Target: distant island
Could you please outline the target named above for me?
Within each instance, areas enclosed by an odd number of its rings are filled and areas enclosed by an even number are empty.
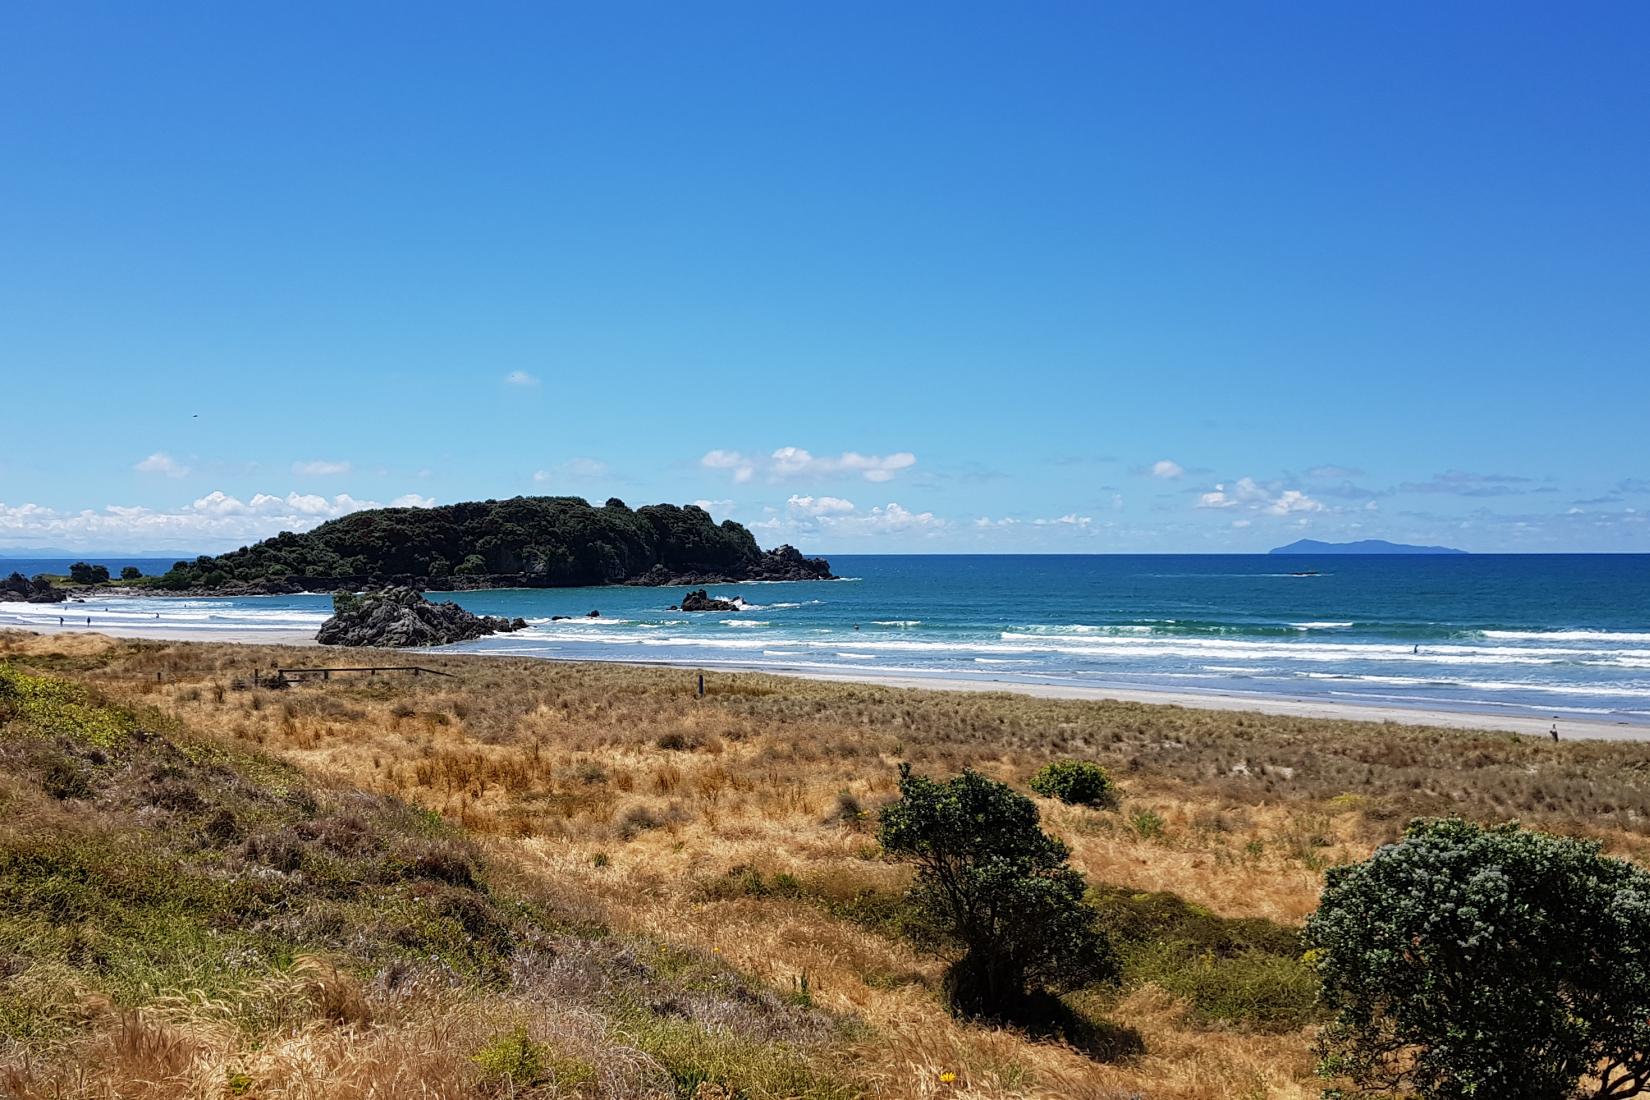
[[[226,554],[176,562],[166,574],[137,582],[143,589],[165,593],[260,594],[402,586],[418,589],[457,590],[510,587],[567,587],[601,585],[698,585],[756,580],[780,581],[834,579],[824,558],[807,558],[789,545],[763,552],[748,529],[730,519],[718,524],[701,507],[660,504],[633,509],[616,498],[597,508],[578,497],[519,497],[423,508],[388,508],[359,511],[323,524],[306,533],[287,532]]]
[[[1440,546],[1429,546],[1395,543],[1380,539],[1369,539],[1347,542],[1328,542],[1311,539],[1302,539],[1287,545],[1273,549],[1268,552],[1273,555],[1457,555],[1468,553],[1459,549]]]

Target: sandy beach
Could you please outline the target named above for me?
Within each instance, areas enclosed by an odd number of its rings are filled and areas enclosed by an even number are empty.
[[[1478,711],[1367,705],[1252,693],[1144,689],[1130,685],[1039,684],[979,677],[961,678],[883,674],[869,670],[838,673],[808,669],[776,669],[735,665],[718,665],[718,672],[754,672],[830,682],[863,683],[920,690],[952,692],[1001,692],[1050,699],[1105,700],[1316,719],[1383,722],[1473,730],[1495,730],[1533,736],[1548,736],[1555,725],[1563,739],[1594,739],[1650,741],[1650,726],[1582,719],[1556,714],[1545,717],[1484,713]],[[105,627],[94,623],[94,627],[51,626],[30,622],[29,631],[42,634],[87,634],[160,641],[261,645],[318,646],[311,633],[285,629],[220,629],[122,623]],[[641,666],[699,669],[705,666],[685,661],[611,662]],[[450,653],[442,655],[475,660],[491,660],[487,654]],[[0,612],[0,630],[10,626]]]

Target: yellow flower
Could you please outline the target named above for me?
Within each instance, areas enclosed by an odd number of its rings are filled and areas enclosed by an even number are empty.
[[[942,1083],[953,1083],[956,1079],[956,1074],[951,1071],[944,1071],[939,1074],[939,1081]]]

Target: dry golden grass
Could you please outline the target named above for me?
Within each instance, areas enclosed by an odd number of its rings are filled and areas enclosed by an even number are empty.
[[[783,991],[807,983],[815,1004],[865,1021],[860,1036],[838,1041],[829,1059],[836,1078],[893,1097],[1314,1097],[1310,1029],[1277,1035],[1198,1026],[1176,1000],[1151,984],[1128,991],[1107,1014],[1140,1034],[1145,1052],[1107,1064],[1060,1045],[952,1020],[936,995],[940,966],[904,942],[838,916],[819,901],[902,887],[905,871],[875,858],[874,809],[892,795],[899,760],[940,775],[971,767],[1021,787],[1036,767],[1064,755],[1099,760],[1120,780],[1122,809],[1105,813],[1039,800],[1047,828],[1071,844],[1074,862],[1093,882],[1172,892],[1221,914],[1299,923],[1314,909],[1327,867],[1363,857],[1415,816],[1451,812],[1596,836],[1616,853],[1643,859],[1650,844],[1650,753],[1631,743],[1567,742],[1401,726],[988,694],[934,693],[743,674],[714,676],[701,700],[687,671],[449,656],[415,658],[457,677],[344,677],[277,690],[250,687],[254,668],[384,662],[384,653],[114,640],[87,635],[45,637],[0,633],[0,659],[73,676],[167,720],[257,746],[323,777],[419,803],[487,837],[494,854],[617,927],[713,953]],[[288,1082],[269,1096],[402,1096],[390,1063],[435,1083],[463,1078],[442,1068],[443,1028],[493,1032],[516,1006],[491,1005],[453,1013],[405,1011],[360,1033],[318,1023],[257,1054],[295,1067],[259,1078]],[[221,1081],[227,1063],[246,1054],[230,1038],[146,1016],[142,1042],[119,1038],[137,1023],[104,1032],[116,1059],[166,1060],[167,1074],[130,1065],[131,1081]],[[721,896],[707,887],[741,865],[796,876],[809,896]],[[151,1095],[139,1086],[103,1092],[68,1089],[62,1095]]]

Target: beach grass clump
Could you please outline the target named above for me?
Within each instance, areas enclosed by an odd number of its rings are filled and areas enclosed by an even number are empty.
[[[1114,808],[1118,802],[1117,788],[1111,777],[1103,767],[1090,761],[1074,760],[1052,761],[1039,769],[1029,782],[1030,789],[1037,794],[1071,804],[1100,809]]]

